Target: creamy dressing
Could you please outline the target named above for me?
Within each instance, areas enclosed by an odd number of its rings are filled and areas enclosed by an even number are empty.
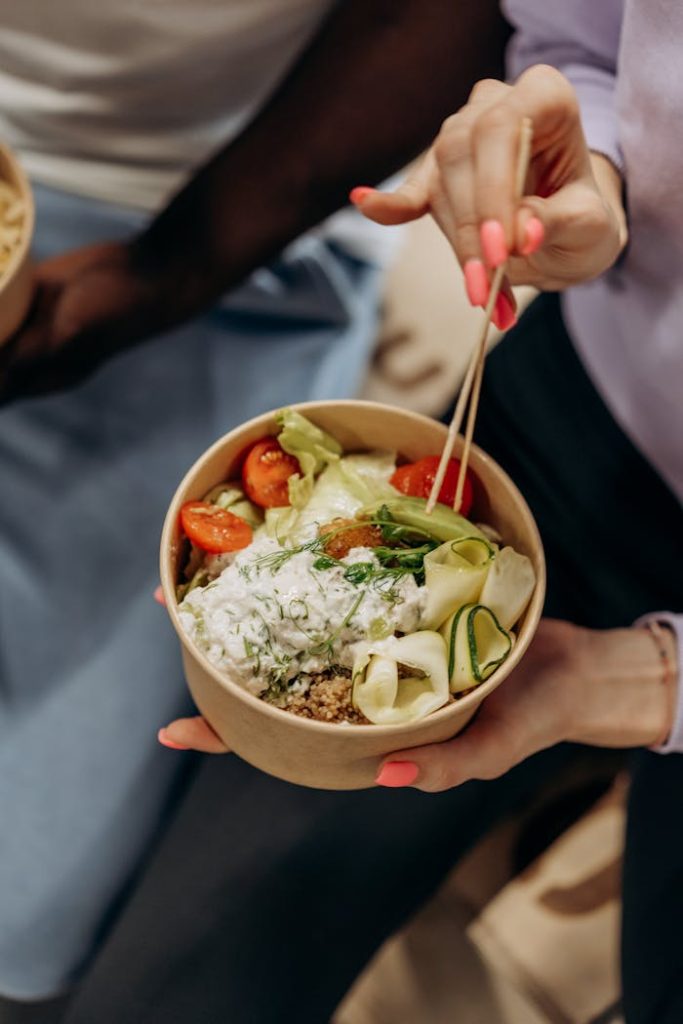
[[[211,584],[190,591],[178,609],[185,631],[211,662],[255,695],[299,677],[322,672],[334,665],[351,669],[359,642],[416,631],[423,608],[425,588],[418,586],[410,572],[398,578],[381,574],[381,566],[370,548],[354,548],[342,563],[323,568],[320,564],[321,551],[305,549],[289,554],[275,539],[259,537],[233,560]],[[368,580],[355,583],[344,575],[350,564],[369,563],[377,573]]]

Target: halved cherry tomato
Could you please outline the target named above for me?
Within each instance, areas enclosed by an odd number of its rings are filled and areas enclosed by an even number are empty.
[[[428,498],[435,478],[440,460],[438,456],[429,456],[399,467],[391,477],[390,482],[400,492],[410,496]],[[439,502],[452,506],[455,496],[460,464],[457,459],[450,459],[438,498]],[[473,488],[470,474],[466,473],[460,511],[463,516],[467,516],[473,504]]]
[[[298,460],[293,456],[285,452],[274,437],[267,437],[255,443],[247,455],[242,471],[243,486],[248,497],[253,503],[263,508],[280,507],[289,505],[288,480],[294,474],[301,472]]]
[[[221,553],[239,550],[248,546],[252,542],[253,534],[251,526],[243,519],[227,510],[203,501],[190,501],[183,505],[180,512],[181,525],[186,535],[193,544],[205,551],[212,553]]]

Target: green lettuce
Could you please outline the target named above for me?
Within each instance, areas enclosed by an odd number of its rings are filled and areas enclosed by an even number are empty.
[[[305,540],[318,526],[328,523],[337,518],[353,519],[360,508],[369,501],[377,501],[395,492],[388,481],[395,468],[395,457],[393,453],[379,451],[345,456],[323,470],[313,486],[310,498],[299,514],[293,532],[294,538],[298,541]]]
[[[332,436],[316,426],[295,410],[287,408],[280,411],[275,417],[280,429],[278,440],[282,448],[298,459],[301,469],[301,475],[296,474],[290,478],[288,487],[291,507],[302,509],[311,497],[315,477],[327,466],[337,462],[342,454],[342,447]]]
[[[238,483],[232,482],[225,484],[219,484],[206,494],[203,500],[228,510],[243,519],[254,528],[260,526],[264,521],[263,511],[247,499],[242,487]]]

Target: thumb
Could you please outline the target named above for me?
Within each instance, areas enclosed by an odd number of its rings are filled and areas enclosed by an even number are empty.
[[[409,784],[414,788],[427,792],[438,792],[452,788],[472,779],[492,779],[504,774],[515,762],[512,737],[508,731],[498,725],[495,720],[482,717],[474,720],[463,733],[446,742],[395,752],[382,766],[377,778],[378,784],[391,786]],[[413,764],[418,772],[413,771],[413,782],[392,782],[392,776],[407,778],[406,764]],[[391,768],[397,761],[403,765],[401,771]]]
[[[158,740],[162,745],[175,749],[191,749],[207,753],[216,754],[226,753],[228,748],[204,719],[200,716],[178,719],[158,731]]]
[[[363,215],[376,223],[388,226],[397,225],[410,222],[420,218],[430,211],[430,188],[433,174],[437,172],[431,149],[419,164],[393,193],[387,193],[371,188],[361,187],[351,190],[350,200]]]
[[[573,250],[591,250],[593,246],[599,245],[607,226],[605,205],[596,189],[583,179],[569,183],[547,197],[527,195],[522,199],[516,221],[516,248],[518,253],[525,255],[535,251],[542,246],[549,247],[557,246]],[[534,229],[530,236],[529,229],[530,223]]]

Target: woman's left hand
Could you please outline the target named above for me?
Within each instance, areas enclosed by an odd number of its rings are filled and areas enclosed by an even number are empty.
[[[516,671],[484,701],[476,717],[462,734],[447,742],[395,752],[384,761],[377,780],[380,785],[394,787],[409,785],[425,791],[440,792],[472,779],[490,779],[500,776],[530,755],[564,740],[609,747],[649,746],[664,740],[670,727],[673,702],[667,686],[663,685],[661,661],[649,631],[638,628],[595,631],[551,619],[541,621],[536,636]],[[675,659],[675,639],[671,634],[672,655]]]
[[[203,717],[198,716],[174,720],[167,726],[160,729],[158,733],[158,740],[162,745],[175,750],[192,750],[205,753],[216,754],[223,754],[229,752],[228,748]]]

